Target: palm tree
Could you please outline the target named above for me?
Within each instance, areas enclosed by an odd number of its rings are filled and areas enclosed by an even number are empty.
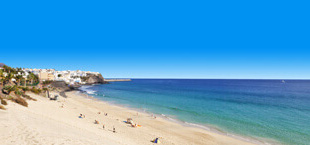
[[[22,87],[22,89],[24,93],[24,95],[27,91],[31,90],[27,87]]]
[[[3,86],[5,86],[5,84],[11,81],[11,79],[15,76],[11,73],[8,73],[6,77],[4,77]]]
[[[27,79],[31,81],[31,85],[33,82],[33,76],[31,72],[27,77]]]
[[[17,74],[17,70],[14,68],[10,68],[10,72],[13,74]]]
[[[5,85],[4,90],[6,90],[8,95],[10,95],[10,93],[16,91],[17,90],[17,86],[15,85],[13,86],[6,86]]]
[[[36,74],[30,73],[27,78],[27,79],[31,81],[31,84],[35,83],[33,82],[37,83],[39,80],[38,76],[34,75]]]
[[[24,87],[26,87],[27,78],[24,78]]]
[[[4,78],[3,71],[4,70],[0,69],[0,81],[2,88],[3,86]]]
[[[17,86],[19,86],[22,79],[23,78],[22,75],[16,75],[15,78],[17,82]]]
[[[4,72],[8,72],[9,71],[9,67],[5,65],[3,67]]]
[[[17,69],[21,74],[21,80],[19,81],[24,81],[24,86],[26,86],[26,79],[28,79],[23,77],[25,73],[21,68],[17,68]]]
[[[0,78],[0,86],[3,87],[4,85],[4,78]]]
[[[4,72],[10,73],[16,71],[14,69],[6,65],[3,66]]]
[[[16,68],[17,72],[23,72],[21,68]]]
[[[35,83],[39,83],[40,81],[39,82],[39,77],[36,75],[34,75],[34,79]]]

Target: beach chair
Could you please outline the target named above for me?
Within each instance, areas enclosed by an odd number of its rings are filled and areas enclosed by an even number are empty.
[[[160,143],[159,138],[156,138],[151,142],[159,144]]]
[[[59,95],[55,95],[54,98],[54,100],[58,100]]]

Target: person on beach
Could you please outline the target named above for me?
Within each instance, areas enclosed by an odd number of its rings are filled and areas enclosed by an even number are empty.
[[[83,116],[84,115],[80,114],[79,118],[82,118]]]
[[[113,133],[116,133],[115,127],[113,125]]]
[[[99,124],[99,121],[95,120],[95,124]]]
[[[103,123],[103,129],[105,129],[105,125]]]

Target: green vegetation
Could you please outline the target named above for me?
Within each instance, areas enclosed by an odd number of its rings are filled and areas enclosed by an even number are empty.
[[[23,77],[24,71],[23,72],[21,68],[12,68],[8,66],[4,65],[3,67],[4,68],[0,70],[0,86],[4,86],[8,83],[10,83],[13,78],[16,80],[16,85],[18,86],[22,84],[25,86],[28,85],[33,86],[38,84],[39,82],[39,77],[36,75],[32,73],[31,73],[25,78]]]
[[[12,86],[7,86],[9,85],[5,86],[4,85],[3,91],[7,93],[9,96],[10,94],[10,93],[17,90],[17,89],[16,85]]]
[[[50,84],[54,81],[48,80],[47,80],[43,82],[44,87],[45,86]]]
[[[13,100],[13,98],[14,97],[10,96],[6,99],[11,100]]]
[[[20,87],[20,90],[21,88],[23,92],[26,93],[28,91],[29,91],[31,90],[27,87]]]
[[[17,96],[22,96],[24,93],[22,91],[18,90],[16,90],[15,93]]]
[[[4,83],[3,85],[4,81],[4,72],[1,68],[0,70],[0,87],[3,87]]]
[[[40,81],[38,76],[30,72],[27,78],[23,76],[24,74],[24,70],[23,72],[21,68],[12,68],[8,66],[4,65],[2,70],[1,68],[0,71],[0,95],[5,94],[3,96],[9,95],[7,96],[9,97],[0,97],[1,101],[0,109],[6,109],[1,105],[7,105],[7,104],[6,100],[10,100],[26,107],[28,106],[28,104],[25,99],[33,100],[36,101],[36,99],[32,98],[28,95],[24,94],[28,91],[30,91],[36,94],[41,94],[42,90],[34,87],[38,85]],[[26,86],[33,86],[31,90]],[[48,84],[52,82],[50,82],[45,82],[45,84]]]
[[[39,94],[43,91],[40,89],[36,89],[38,88],[33,87],[30,91],[36,94]]]
[[[16,75],[15,77],[18,87],[20,84],[20,83],[23,79],[22,75]]]
[[[32,73],[30,73],[27,78],[29,81],[30,79],[30,84],[34,84],[39,82],[39,80],[38,76],[37,76]]]

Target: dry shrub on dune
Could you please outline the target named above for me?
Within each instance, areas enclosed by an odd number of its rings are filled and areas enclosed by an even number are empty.
[[[12,102],[14,98],[12,96],[8,96],[7,98],[8,100],[12,100]]]
[[[33,87],[30,91],[36,94],[39,94],[43,91],[40,89],[36,89],[38,88]]]
[[[23,94],[22,97],[23,97],[30,100],[37,101],[37,100],[29,96],[30,95]]]
[[[0,105],[0,109],[5,110],[7,109],[3,106],[1,105]]]
[[[16,98],[14,98],[13,101],[23,106],[28,107],[28,102],[27,104],[26,100],[22,99],[24,98],[18,97]]]
[[[6,105],[7,105],[7,102],[3,99],[1,97],[1,104]]]

